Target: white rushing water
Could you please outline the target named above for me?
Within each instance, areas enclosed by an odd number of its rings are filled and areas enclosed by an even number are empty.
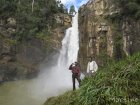
[[[58,67],[61,68],[61,67],[66,68],[72,63],[76,61],[77,61],[77,57],[79,48],[79,43],[78,28],[78,14],[76,14],[74,18],[73,16],[72,27],[66,30],[66,34],[62,42],[62,49],[61,49],[59,58],[58,63]]]
[[[45,70],[34,83],[34,89],[33,87],[31,91],[32,93],[34,98],[38,98],[38,96],[42,99],[46,100],[48,98],[52,96],[56,96],[61,94],[69,90],[72,90],[72,74],[70,70],[69,69],[70,64],[76,61],[77,61],[77,57],[79,48],[79,44],[78,27],[78,14],[77,14],[73,17],[72,22],[72,27],[68,28],[66,31],[66,33],[64,39],[62,41],[62,48],[61,48],[57,63],[57,64],[52,67],[46,67]]]

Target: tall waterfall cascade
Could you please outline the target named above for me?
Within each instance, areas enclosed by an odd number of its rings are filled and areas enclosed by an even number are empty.
[[[63,40],[62,41],[62,49],[61,49],[59,58],[58,63],[58,67],[61,67],[59,68],[63,67],[63,68],[67,67],[72,63],[76,61],[77,61],[77,57],[79,48],[79,38],[78,33],[79,35],[78,30],[78,14],[76,14],[74,18],[73,16],[72,23],[72,27],[66,30],[66,34]]]
[[[62,41],[62,49],[61,47],[58,59],[57,64],[48,68],[49,67],[46,67],[44,72],[40,75],[37,81],[39,82],[35,83],[35,90],[33,92],[34,96],[39,96],[43,98],[44,98],[45,101],[47,97],[56,96],[65,92],[69,90],[72,90],[72,74],[70,69],[69,71],[69,68],[70,64],[76,61],[77,61],[78,52],[79,48],[79,44],[78,27],[78,12],[72,19],[72,27],[68,28],[66,31],[66,33]],[[36,90],[36,94],[35,92]]]

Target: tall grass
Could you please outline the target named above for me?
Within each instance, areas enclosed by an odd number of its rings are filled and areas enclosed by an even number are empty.
[[[82,81],[82,85],[80,89],[76,91],[72,92],[68,92],[63,95],[56,97],[48,99],[44,105],[140,105],[140,53],[135,54],[135,55],[124,60],[116,63],[114,63],[105,68],[100,69],[95,75],[91,77],[87,77]]]

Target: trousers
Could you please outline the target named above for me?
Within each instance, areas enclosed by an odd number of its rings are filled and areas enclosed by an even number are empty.
[[[79,84],[79,88],[80,87],[81,79],[80,80],[80,75],[77,74],[79,73],[73,73],[72,76],[73,88],[74,91],[76,89],[75,84],[75,82],[76,78]]]

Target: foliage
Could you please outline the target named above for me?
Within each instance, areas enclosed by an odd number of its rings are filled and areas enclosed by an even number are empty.
[[[139,105],[140,103],[140,88],[139,90],[140,84],[140,53],[138,53],[131,57],[129,57],[125,60],[118,62],[113,63],[115,64],[109,65],[108,66],[108,67],[100,69],[93,77],[87,77],[82,81],[82,85],[80,89],[76,91],[72,92],[64,93],[66,94],[57,97],[48,99],[44,105],[56,105],[57,102],[57,105]]]
[[[97,56],[97,60],[98,59],[100,63],[100,67],[103,68],[109,65],[114,62],[115,62],[115,60],[111,58],[111,57],[107,55],[105,51],[103,52],[102,52]]]
[[[47,30],[46,30],[41,31],[43,32],[37,33],[36,38],[39,39],[43,40],[45,42],[51,41],[50,40],[51,33]],[[46,36],[46,34],[47,34],[47,35]]]
[[[139,20],[140,18],[140,14],[139,16],[140,10],[140,1],[138,0],[113,0],[115,4],[117,4],[121,10],[120,14],[121,12],[121,16],[134,18],[135,19]]]
[[[55,26],[54,14],[59,13],[66,13],[66,9],[60,1],[52,0],[40,0],[34,1],[34,7],[32,12],[32,0],[1,0],[0,5],[0,19],[4,20],[5,23],[3,24],[7,24],[7,19],[10,18],[14,18],[16,21],[16,32],[12,35],[18,40],[29,39],[36,36],[37,34],[35,33],[43,32],[41,31],[45,29],[48,30],[48,26],[52,26],[51,27]]]
[[[74,5],[71,5],[69,13],[70,15],[74,15],[75,11],[76,13]]]

